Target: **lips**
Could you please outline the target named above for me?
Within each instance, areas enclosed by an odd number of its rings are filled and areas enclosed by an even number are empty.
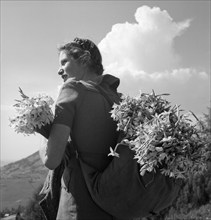
[[[65,83],[66,79],[67,81],[68,76],[65,74],[64,74],[61,76]]]

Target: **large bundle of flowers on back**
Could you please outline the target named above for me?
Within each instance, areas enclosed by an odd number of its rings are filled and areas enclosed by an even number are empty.
[[[18,133],[22,133],[25,135],[33,134],[38,130],[39,130],[44,126],[51,123],[52,122],[54,117],[51,108],[54,102],[52,98],[50,96],[46,95],[42,95],[40,94],[31,98],[25,95],[21,89],[19,87],[19,91],[21,95],[22,99],[20,100],[16,100],[17,103],[14,106],[16,110],[17,115],[13,118],[10,119],[10,126],[14,128],[14,130]]]
[[[135,153],[135,158],[140,165],[140,174],[144,175],[146,171],[150,172],[155,170],[156,166],[160,168],[162,173],[171,177],[185,179],[194,173],[202,173],[206,168],[207,146],[208,144],[203,136],[202,129],[199,125],[199,120],[195,125],[190,118],[190,114],[182,114],[182,110],[180,110],[178,106],[171,106],[169,102],[162,97],[169,94],[156,95],[153,90],[152,94],[141,93],[136,99],[129,96],[123,96],[122,100],[120,104],[114,104],[112,111],[112,118],[117,122],[118,130],[123,131],[125,136],[122,142],[126,143]],[[110,154],[118,156],[115,150]]]

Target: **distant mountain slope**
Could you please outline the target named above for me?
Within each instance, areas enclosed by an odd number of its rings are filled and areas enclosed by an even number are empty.
[[[5,179],[6,178],[26,178],[39,179],[43,179],[46,175],[48,171],[42,163],[40,157],[39,158],[39,153],[38,151],[25,158],[12,163],[10,163],[2,167],[1,168],[1,178]]]
[[[3,210],[5,208],[16,208],[20,205],[25,206],[29,201],[33,194],[37,189],[38,187],[42,186],[44,182],[48,172],[48,170],[42,163],[38,152],[35,153],[25,158],[1,167],[0,191],[1,199],[1,203],[0,210]]]

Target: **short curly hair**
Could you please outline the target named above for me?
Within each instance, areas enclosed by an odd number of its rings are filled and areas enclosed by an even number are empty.
[[[58,49],[59,52],[64,51],[66,51],[68,55],[73,57],[73,58],[77,60],[81,63],[85,65],[91,70],[95,72],[96,74],[101,75],[103,74],[104,69],[102,63],[102,57],[100,52],[98,48],[91,40],[87,39],[75,38],[72,42],[61,45]]]

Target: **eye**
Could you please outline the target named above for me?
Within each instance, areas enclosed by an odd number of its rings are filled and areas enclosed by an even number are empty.
[[[68,61],[65,59],[61,61],[61,65],[66,65],[64,64]]]

